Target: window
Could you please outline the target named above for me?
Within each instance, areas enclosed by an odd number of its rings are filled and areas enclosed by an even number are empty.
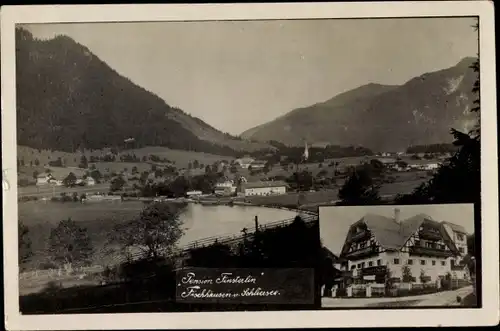
[[[416,241],[415,242],[415,246],[417,247],[421,246],[421,242],[418,240]]]
[[[371,267],[373,266],[373,262],[371,260],[369,263],[368,261],[368,266]]]
[[[455,260],[453,259],[451,260],[450,261],[452,268],[455,264]]]
[[[408,265],[413,265],[413,260],[411,259],[408,260]]]
[[[357,268],[360,269],[361,269],[361,263],[359,263],[358,265],[357,263]]]
[[[446,261],[441,261],[441,265],[444,266],[446,265]]]
[[[464,253],[464,248],[463,247],[459,247],[459,249],[460,253]]]
[[[379,259],[378,258],[377,263],[378,266],[382,265],[382,263],[381,259]]]
[[[464,236],[461,234],[457,234],[458,241],[459,240],[461,241],[464,240]]]
[[[396,258],[393,260],[393,261],[395,265],[399,264],[400,262],[400,260]]]
[[[364,268],[365,266],[365,262],[362,262],[361,264],[361,268]]]
[[[433,267],[434,266],[436,265],[436,261],[434,259],[432,262]]]
[[[426,263],[426,261],[424,260],[420,260],[420,264],[423,265],[427,264]]]
[[[356,269],[356,265],[352,265],[351,267],[351,271],[352,270]]]
[[[361,249],[365,248],[366,244],[365,242],[364,242],[360,244],[360,249]]]

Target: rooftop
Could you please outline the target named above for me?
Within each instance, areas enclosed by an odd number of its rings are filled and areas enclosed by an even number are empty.
[[[284,186],[287,187],[288,185],[286,182],[282,181],[260,181],[256,182],[250,182],[244,183],[244,188],[256,188],[275,187],[280,187]]]
[[[363,223],[372,232],[376,239],[382,247],[392,250],[400,250],[408,240],[420,227],[424,222],[437,229],[450,249],[456,253],[458,250],[453,242],[440,223],[434,220],[429,216],[425,214],[419,214],[402,221],[398,223],[395,219],[375,214],[367,214],[361,219],[350,227]],[[346,253],[346,244],[341,252]]]
[[[459,225],[449,222],[443,221],[442,224],[446,224],[446,225],[450,226],[451,229],[455,232],[464,233],[462,234],[467,234],[467,232],[463,226]]]

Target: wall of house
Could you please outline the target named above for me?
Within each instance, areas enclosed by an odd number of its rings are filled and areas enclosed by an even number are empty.
[[[448,224],[443,224],[443,226],[446,231],[455,244],[459,250],[462,257],[468,254],[467,240],[467,236],[465,234],[461,234],[454,231],[452,229]],[[458,262],[462,259],[461,258],[457,258],[457,262]]]
[[[245,195],[248,196],[262,195],[281,194],[285,194],[286,192],[286,187],[282,186],[280,187],[271,187],[251,188],[245,188]]]
[[[421,270],[424,270],[425,276],[430,276],[432,282],[436,281],[440,276],[444,276],[449,272],[451,273],[450,258],[428,257],[410,256],[409,253],[399,252],[381,252],[381,253],[373,257],[352,261],[348,261],[348,270],[357,270],[373,266],[387,266],[391,272],[391,277],[397,277],[402,279],[403,273],[403,268],[406,264],[410,269],[412,276],[416,278],[416,283],[421,283],[420,278]],[[461,276],[463,274],[457,271],[457,276]],[[425,261],[423,266],[420,261]],[[412,263],[408,261],[412,259]]]
[[[41,177],[37,178],[36,186],[37,185],[43,185],[48,184],[49,178],[45,177]]]
[[[430,277],[432,282],[436,281],[439,276],[445,276],[451,269],[449,258],[433,257],[412,256],[407,253],[399,252],[401,253],[393,252],[384,252],[382,258],[391,271],[392,277],[397,277],[402,279],[403,273],[403,268],[406,264],[410,269],[412,276],[416,278],[416,283],[421,283],[420,278],[421,270],[424,270],[425,275]],[[400,261],[395,261],[396,258]]]
[[[349,260],[348,263],[348,270],[356,270],[369,267],[376,266],[380,266],[385,265],[381,256],[384,253],[382,253],[377,256],[356,260]]]

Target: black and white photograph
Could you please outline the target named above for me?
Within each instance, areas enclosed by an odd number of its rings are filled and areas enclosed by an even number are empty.
[[[475,284],[475,276],[478,271],[475,264],[474,208],[473,204],[436,204],[431,205],[379,206],[347,207],[321,207],[320,212],[320,234],[323,246],[330,256],[332,263],[332,276],[330,282],[326,281],[322,290],[322,307],[462,307],[478,308]]]
[[[343,322],[313,314],[355,314],[355,309],[401,314],[399,320],[379,319],[380,324],[405,325],[405,314],[432,313],[428,308],[440,308],[442,312],[418,323],[460,325],[482,319],[487,324],[498,312],[498,300],[488,289],[498,289],[498,243],[495,79],[493,36],[493,6],[478,1],[479,8],[459,1],[431,9],[411,2],[397,8],[389,4],[304,4],[158,5],[56,6],[8,6],[2,8],[2,147],[4,243],[5,257],[6,300],[11,329],[66,328],[56,317],[83,322],[78,328],[94,329],[113,315],[112,328],[156,327],[169,320],[178,328],[222,327],[218,313],[225,313],[232,326],[341,326]],[[272,310],[275,321],[240,315],[247,310],[256,316]],[[377,325],[373,316],[358,322],[360,326]],[[155,316],[133,320],[131,312]]]

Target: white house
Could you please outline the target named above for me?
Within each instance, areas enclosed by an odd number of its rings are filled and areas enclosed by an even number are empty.
[[[437,163],[428,163],[423,165],[423,170],[435,170],[439,168],[439,164]]]
[[[372,214],[368,214],[350,226],[339,258],[347,261],[346,269],[353,273],[354,278],[358,274],[375,276],[373,282],[384,283],[388,268],[392,276],[403,281],[404,269],[407,269],[413,278],[413,282],[435,282],[448,273],[459,269],[453,267],[453,262],[461,253],[441,224],[425,214],[419,214],[405,220],[399,220],[399,209],[395,209],[394,218]],[[466,274],[456,272],[457,277],[463,279]]]
[[[89,176],[88,176],[85,181],[85,184],[89,186],[92,186],[96,184],[94,183],[96,183],[94,178]]]
[[[39,174],[37,177],[36,181],[36,185],[46,185],[56,181],[54,177],[50,173],[48,174]]]
[[[186,194],[187,197],[195,197],[200,196],[202,195],[202,191],[188,191]]]
[[[459,251],[460,255],[455,258],[455,264],[459,264],[463,258],[465,256],[468,254],[467,237],[467,233],[464,227],[459,225],[448,222],[443,221],[442,224],[447,233]]]
[[[242,184],[242,191],[245,196],[260,196],[275,195],[286,194],[286,189],[288,185],[283,181],[260,181],[258,182],[250,182]]]
[[[263,161],[256,160],[252,162],[249,167],[250,167],[254,170],[259,169],[263,169],[265,167],[266,163],[267,162]]]
[[[225,181],[217,183],[214,190],[216,194],[227,195],[228,195],[232,194],[236,192],[236,187],[233,180],[225,180]]]
[[[241,168],[248,169],[248,168],[255,160],[255,159],[248,157],[243,157],[245,158],[240,158],[235,160],[234,162],[237,164],[239,164]]]

